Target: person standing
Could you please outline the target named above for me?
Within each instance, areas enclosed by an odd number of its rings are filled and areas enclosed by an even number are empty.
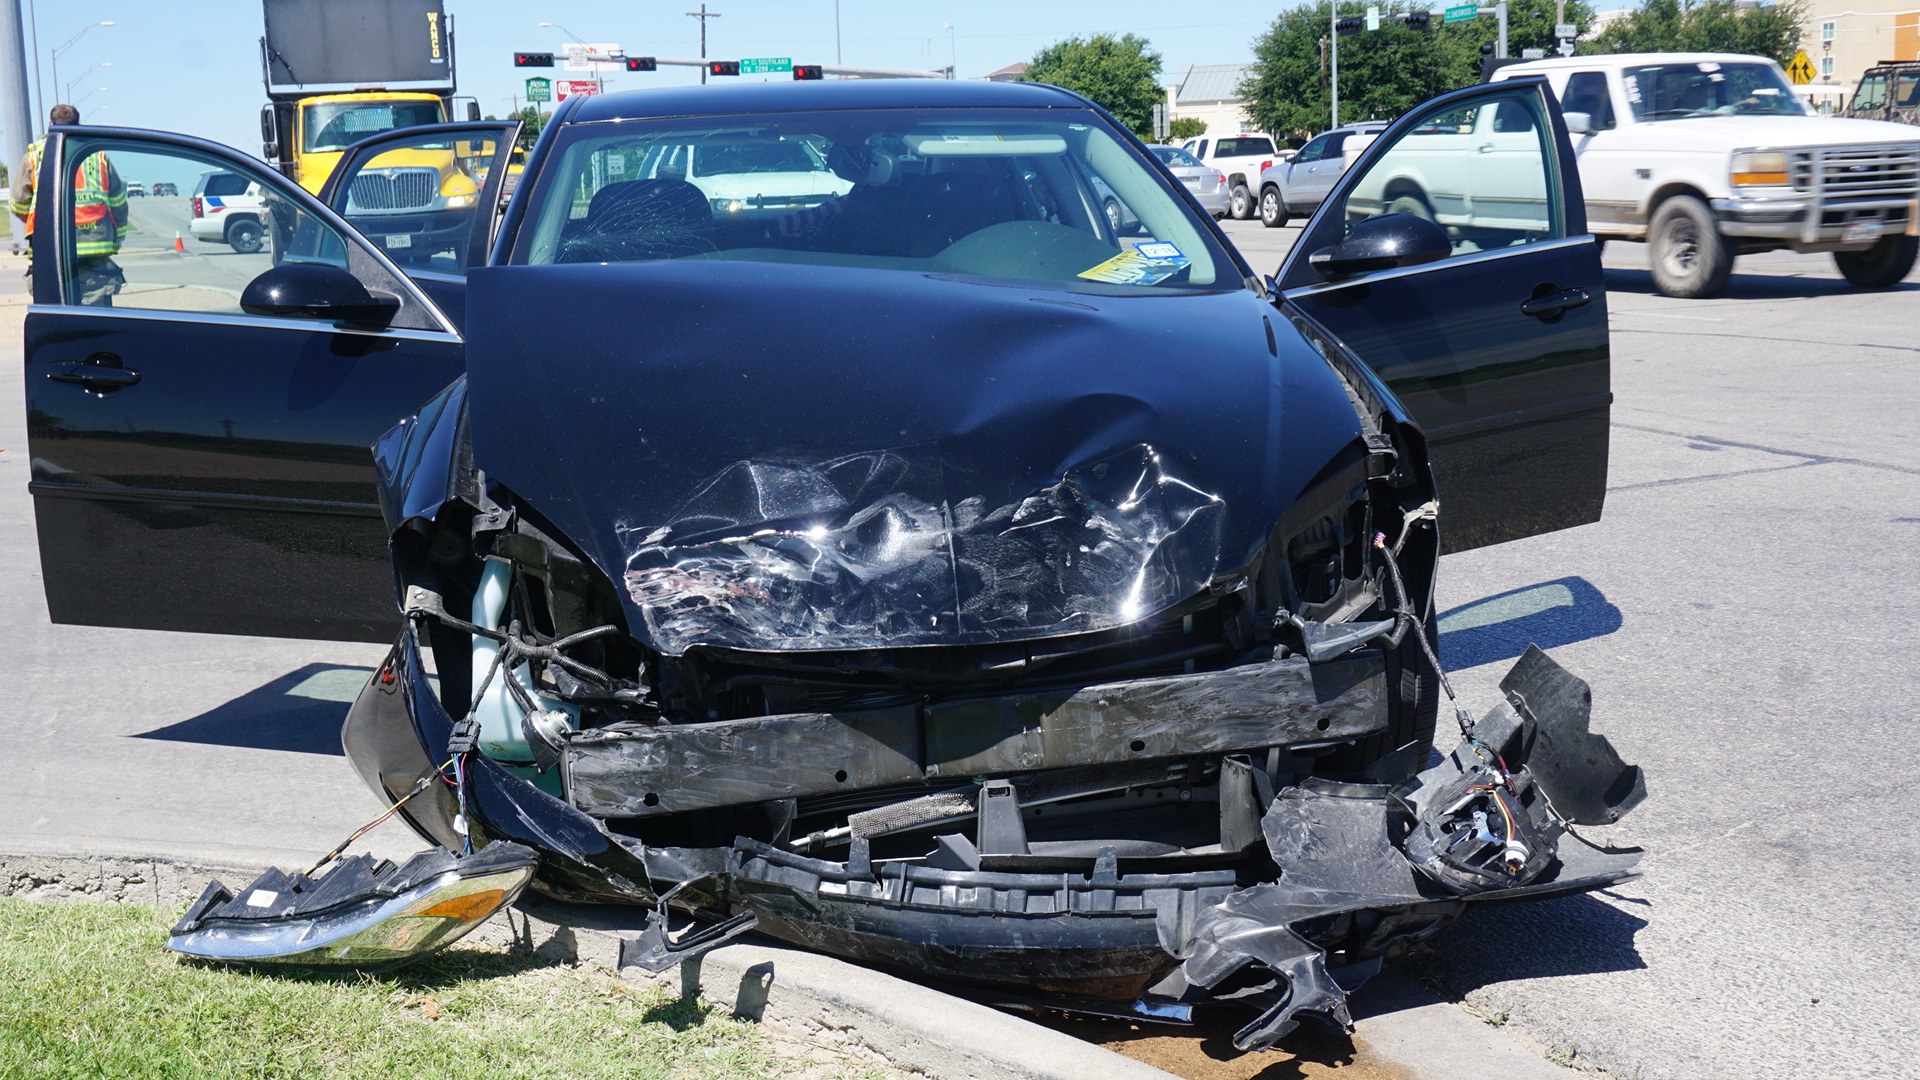
[[[125,282],[124,274],[111,257],[118,253],[127,228],[128,214],[125,186],[103,151],[88,155],[75,171],[73,200],[75,228],[71,279],[78,304],[109,307]],[[32,142],[14,177],[10,210],[23,222],[30,241],[35,225],[36,187],[45,140]],[[78,125],[78,109],[62,103],[50,109],[49,120],[52,125]]]

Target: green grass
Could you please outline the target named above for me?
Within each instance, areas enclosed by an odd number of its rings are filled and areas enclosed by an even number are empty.
[[[776,1055],[774,1041],[754,1026],[658,989],[632,988],[609,974],[481,948],[457,948],[384,976],[242,971],[182,960],[160,947],[171,918],[146,906],[0,898],[0,1079],[115,1078],[202,1080],[221,1078],[423,1078],[618,1078],[630,1080],[840,1075],[847,1064]]]

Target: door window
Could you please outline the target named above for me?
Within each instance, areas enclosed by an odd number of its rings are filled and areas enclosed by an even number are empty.
[[[1419,118],[1368,165],[1346,194],[1341,221],[1348,228],[1368,218],[1389,214],[1413,214],[1442,227],[1456,256],[1556,239],[1563,235],[1562,215],[1541,99],[1532,89],[1517,89],[1482,97],[1465,106],[1444,107]]]
[[[1611,130],[1617,126],[1606,75],[1600,72],[1581,72],[1570,76],[1562,101],[1563,111],[1570,113],[1586,113],[1594,130]]]
[[[1294,163],[1307,163],[1320,160],[1325,157],[1332,135],[1323,135],[1308,142],[1298,153],[1294,159]]]
[[[111,149],[88,139],[70,141],[68,160],[74,163],[65,288],[67,303],[88,306],[240,314],[240,295],[254,278],[283,261],[318,262],[347,267],[346,243],[339,231],[278,194],[279,186],[264,169],[250,174],[215,158],[167,145],[116,142]],[[125,195],[130,179],[195,192],[190,196],[153,196],[129,202]]]
[[[458,133],[428,130],[412,137],[400,137],[377,145],[365,161],[348,161],[329,193],[331,206],[402,268],[459,275],[467,269],[475,215],[480,212],[489,172],[493,168],[499,144],[497,137],[479,132]]]
[[[1873,73],[1864,77],[1860,83],[1853,100],[1851,108],[1855,110],[1872,110],[1881,108],[1885,105],[1887,77],[1885,73]]]

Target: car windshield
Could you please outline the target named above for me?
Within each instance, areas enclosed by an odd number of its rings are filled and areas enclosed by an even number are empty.
[[[577,125],[564,131],[536,192],[514,261],[536,264],[629,262],[692,258],[797,263],[1054,281],[1075,289],[1109,292],[1240,286],[1237,267],[1157,171],[1094,112],[1056,109],[939,109],[791,113]]]
[[[348,102],[310,105],[305,109],[304,139],[303,148],[305,152],[337,151],[370,136],[398,128],[441,123],[438,102],[426,101],[404,102]]]
[[[1151,152],[1164,164],[1171,168],[1186,167],[1198,167],[1202,164],[1189,153],[1179,148],[1173,147],[1156,146],[1150,148]]]
[[[1635,119],[1644,121],[1719,115],[1806,115],[1806,108],[1773,65],[1758,63],[1725,63],[1702,61],[1630,67],[1624,73],[1624,87]]]

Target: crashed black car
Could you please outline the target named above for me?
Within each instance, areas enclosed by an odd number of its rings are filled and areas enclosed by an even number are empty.
[[[1059,1002],[1240,1003],[1256,1013],[1237,1042],[1267,1047],[1304,1014],[1346,1020],[1341,988],[1480,900],[1580,892],[1631,876],[1638,854],[1588,846],[1568,826],[1613,822],[1644,795],[1638,772],[1587,730],[1587,687],[1534,651],[1506,677],[1506,701],[1477,721],[1444,706],[1432,599],[1439,555],[1595,521],[1604,496],[1610,399],[1605,294],[1565,127],[1542,81],[1521,79],[1437,97],[1393,125],[1350,168],[1273,277],[1249,267],[1175,177],[1098,106],[1051,86],[870,81],[648,91],[568,101],[546,127],[503,214],[498,213],[513,125],[459,124],[395,131],[354,146],[317,200],[240,153],[179,135],[100,128],[54,129],[39,190],[57,202],[84,157],[160,158],[247,174],[267,193],[273,249],[233,285],[188,281],[196,307],[161,286],[184,265],[122,252],[114,307],[83,306],[94,272],[72,252],[73,229],[38,230],[26,366],[42,569],[56,622],[395,642],[346,721],[344,746],[366,782],[445,854],[205,898],[181,925],[184,938],[271,917],[308,934],[322,907],[349,938],[353,911],[482,912],[428,895],[478,853],[529,850],[535,889],[572,900],[653,906],[667,893],[724,935],[742,926],[845,957]],[[393,150],[453,146],[481,185],[470,242],[432,251],[395,211],[443,205]],[[1499,110],[1491,143],[1467,146],[1480,109]],[[1125,235],[1101,209],[1106,193],[1127,204]],[[653,962],[693,946],[660,937]],[[378,243],[354,227],[378,211]]]

